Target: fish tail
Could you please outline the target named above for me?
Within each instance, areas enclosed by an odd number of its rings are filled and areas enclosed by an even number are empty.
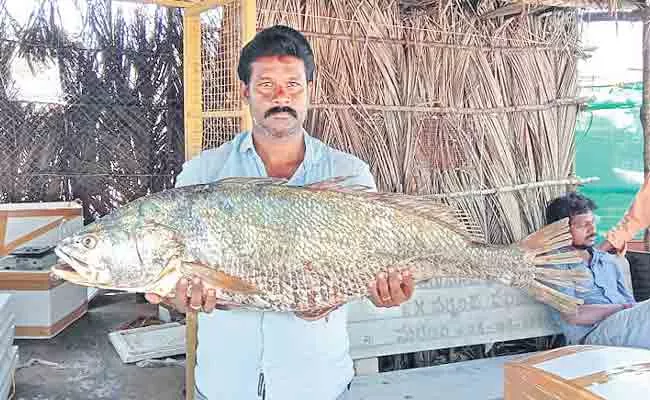
[[[572,237],[570,231],[569,218],[565,218],[547,225],[527,237],[519,243],[519,247],[526,253],[526,257],[535,265],[535,281],[527,288],[534,297],[564,313],[575,313],[579,305],[583,304],[583,300],[564,294],[553,287],[568,288],[578,291],[583,290],[580,282],[590,277],[585,269],[557,269],[552,267],[557,265],[582,263],[589,259],[588,253],[584,250],[561,251],[572,245]]]

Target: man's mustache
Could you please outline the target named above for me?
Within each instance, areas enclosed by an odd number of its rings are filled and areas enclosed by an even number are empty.
[[[267,118],[274,114],[279,113],[288,113],[294,117],[296,120],[298,117],[297,113],[293,108],[286,106],[279,106],[271,108],[265,112],[264,117],[265,118]]]

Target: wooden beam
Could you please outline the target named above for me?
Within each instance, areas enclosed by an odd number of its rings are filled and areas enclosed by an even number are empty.
[[[199,154],[202,149],[203,124],[202,115],[202,86],[201,43],[202,39],[201,35],[200,14],[186,11],[183,16],[183,23],[184,27],[183,31],[184,83],[184,114],[185,122],[184,126],[185,142],[185,159],[188,160]]]
[[[230,3],[234,0],[204,0],[199,3],[193,6],[188,9],[193,13],[199,14],[217,7],[225,5]]]
[[[148,4],[155,4],[167,7],[178,8],[183,8],[194,7],[198,4],[196,1],[186,0],[117,0],[117,1],[133,3]]]
[[[246,45],[255,36],[256,32],[257,17],[256,10],[256,0],[241,0],[241,21],[242,25],[241,30],[241,43],[242,47]],[[252,131],[252,119],[248,105],[244,99],[242,99],[242,104],[241,131]]]

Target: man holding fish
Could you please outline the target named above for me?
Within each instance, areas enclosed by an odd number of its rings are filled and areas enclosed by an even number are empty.
[[[217,149],[207,150],[185,164],[174,188],[139,198],[86,226],[83,230],[62,240],[55,250],[65,263],[52,268],[56,275],[81,285],[146,293],[150,303],[164,302],[188,314],[188,390],[199,399],[338,399],[344,397],[354,372],[349,352],[345,304],[352,300],[369,298],[377,307],[396,307],[411,298],[415,284],[438,276],[489,280],[527,290],[534,297],[563,312],[574,312],[583,301],[552,288],[550,284],[573,287],[588,275],[579,271],[561,271],[547,266],[581,262],[589,255],[581,249],[554,252],[572,244],[570,218],[562,218],[509,245],[489,245],[462,211],[427,198],[396,193],[377,193],[368,165],[352,155],[335,150],[307,134],[302,127],[307,111],[309,85],[313,78],[313,53],[304,37],[290,28],[278,26],[261,31],[242,51],[239,70],[243,98],[249,103],[253,122],[252,132],[243,132]],[[198,352],[194,363],[194,311],[199,311]],[[200,278],[189,283],[184,278]]]
[[[294,313],[272,313],[232,310],[224,312],[218,310],[231,307],[220,303],[213,290],[204,290],[201,280],[195,279],[187,296],[163,299],[154,294],[146,294],[151,303],[166,302],[183,313],[189,308],[200,310],[196,374],[196,398],[225,400],[282,399],[332,400],[344,395],[353,376],[352,361],[349,354],[345,306],[317,315],[298,315]],[[305,132],[303,126],[307,111],[309,86],[312,82],[315,67],[311,46],[300,33],[288,27],[276,26],[260,32],[242,51],[238,71],[241,82],[242,97],[248,102],[253,122],[252,132],[244,132],[219,148],[205,151],[185,164],[177,179],[177,187],[210,182],[232,176],[267,176],[289,179],[289,184],[302,185],[339,176],[357,176],[345,183],[376,187],[367,164],[354,156],[333,149]],[[382,272],[368,288],[369,296],[377,307],[396,307],[410,298],[414,290],[413,279],[408,273],[393,271],[387,277]],[[180,280],[175,293],[187,294],[189,282]]]

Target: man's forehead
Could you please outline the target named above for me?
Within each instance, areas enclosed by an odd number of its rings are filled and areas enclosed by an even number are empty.
[[[283,70],[299,72],[304,75],[305,73],[305,63],[299,58],[288,55],[275,55],[271,56],[265,56],[256,58],[251,64],[251,69],[253,74],[258,74],[271,71],[272,70]]]
[[[590,211],[588,211],[586,212],[574,215],[572,217],[573,220],[590,220],[595,218],[594,214]]]

